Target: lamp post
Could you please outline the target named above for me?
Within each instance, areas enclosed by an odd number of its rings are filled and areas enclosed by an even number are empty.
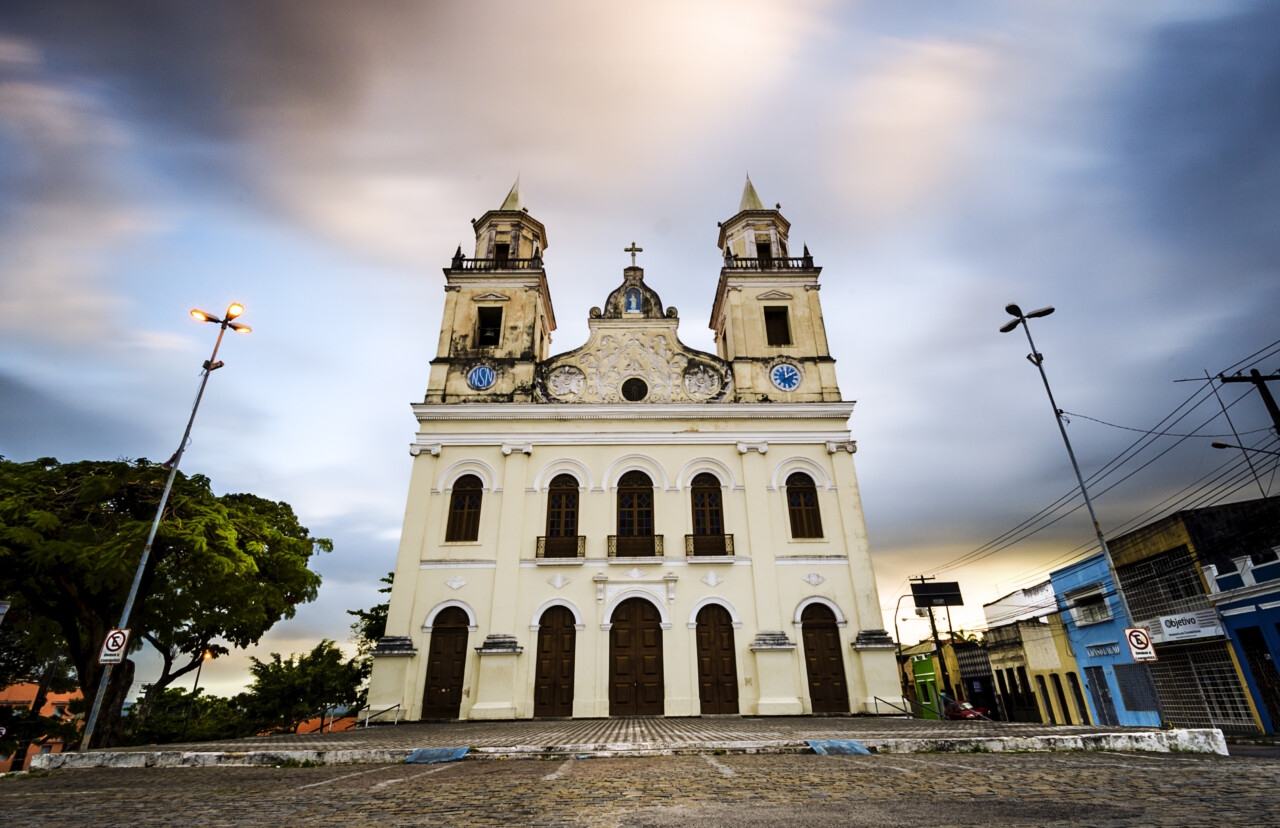
[[[191,712],[198,690],[200,675],[204,661],[210,660],[214,658],[213,652],[209,649],[205,649],[202,654],[201,659],[198,663],[197,670],[193,686],[192,695],[185,713],[183,726],[179,741],[185,740]]]
[[[1048,306],[1024,314],[1017,303],[1009,303],[1004,310],[1013,317],[998,330],[1003,333],[1008,333],[1021,325],[1026,334],[1031,350],[1027,358],[1039,371],[1057,423],[1076,476],[1107,566],[1115,587],[1115,592],[1128,623],[1135,623],[1119,579],[1114,562],[1099,523],[1066,430],[1061,410],[1056,405],[1043,365],[1043,355],[1036,350],[1029,328],[1029,319],[1046,317],[1054,312],[1054,307]]]
[[[1215,440],[1210,445],[1216,449],[1237,449],[1243,452],[1253,452],[1266,454],[1280,456],[1280,452],[1263,449],[1244,447]]]
[[[210,358],[204,362],[200,386],[184,434],[176,452],[165,465],[169,467],[170,472],[135,573],[134,578],[117,629],[127,629],[129,621],[159,525],[184,452],[190,436],[195,417],[211,372],[223,366],[223,362],[217,361],[217,354],[227,328],[239,333],[248,334],[252,330],[249,326],[233,321],[244,312],[244,306],[239,303],[231,303],[222,318],[197,309],[190,310],[190,315],[198,321],[219,324],[219,332]],[[108,663],[103,670],[92,708],[86,723],[79,750],[88,750],[97,721],[113,665]]]

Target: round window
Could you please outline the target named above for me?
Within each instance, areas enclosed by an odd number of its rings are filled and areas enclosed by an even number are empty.
[[[645,381],[637,377],[628,378],[622,385],[621,390],[622,395],[626,400],[635,402],[643,400],[647,395],[649,389]]]

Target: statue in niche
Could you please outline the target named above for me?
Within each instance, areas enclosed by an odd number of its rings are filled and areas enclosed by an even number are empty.
[[[630,312],[637,313],[642,311],[642,301],[641,292],[638,288],[632,287],[626,291],[625,311]]]

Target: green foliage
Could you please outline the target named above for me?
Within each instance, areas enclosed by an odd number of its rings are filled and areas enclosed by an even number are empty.
[[[302,722],[319,715],[327,706],[363,707],[365,693],[362,686],[370,671],[369,659],[359,656],[344,660],[343,654],[331,640],[323,639],[309,654],[293,654],[286,660],[274,652],[266,662],[251,657],[254,681],[249,691],[237,698],[259,731],[294,732]]]
[[[194,693],[176,688],[169,688],[152,698],[145,716],[139,715],[142,699],[138,700],[124,720],[124,731],[129,744],[162,744],[183,741],[207,741],[238,738],[254,735],[255,727],[247,716],[239,699],[228,699],[204,694],[201,689]]]
[[[223,655],[229,646],[243,647],[256,643],[276,621],[293,616],[297,604],[315,599],[321,578],[307,567],[316,550],[331,551],[329,540],[312,538],[287,505],[248,494],[213,495],[207,477],[177,475],[159,528],[130,623],[132,651],[148,640],[162,655],[162,673],[142,703],[139,715],[176,679],[197,667],[206,648]],[[145,460],[61,464],[49,457],[29,463],[0,462],[0,597],[21,596],[32,613],[48,619],[58,627],[87,697],[95,694],[101,670],[95,659],[107,632],[117,624],[169,471]],[[119,713],[132,678],[131,664],[113,671],[101,725],[108,732],[94,744],[110,744],[119,734]]]
[[[358,651],[362,656],[367,655],[376,647],[379,640],[385,635],[389,606],[389,601],[374,605],[368,610],[346,610],[347,614],[357,618],[350,626],[353,639],[357,645]],[[390,572],[379,581],[388,585],[378,590],[379,594],[387,594],[391,592],[394,579],[394,572]]]

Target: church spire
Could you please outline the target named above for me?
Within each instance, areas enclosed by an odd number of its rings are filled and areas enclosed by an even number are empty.
[[[520,180],[518,175],[516,180],[501,206],[499,210],[506,211],[522,209],[523,205],[519,189],[520,185]]]
[[[748,210],[761,210],[765,209],[752,183],[748,173],[738,212],[742,212]]]

